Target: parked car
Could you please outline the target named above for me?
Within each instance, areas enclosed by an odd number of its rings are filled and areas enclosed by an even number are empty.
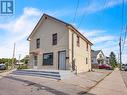
[[[124,67],[124,71],[127,71],[127,63]]]
[[[122,64],[121,69],[123,72],[124,70],[125,64]]]
[[[0,64],[0,70],[5,70],[6,69],[6,65],[4,64]]]
[[[112,66],[106,65],[99,65],[99,69],[105,69],[112,70]]]
[[[123,71],[127,71],[127,64],[122,64],[121,69]]]

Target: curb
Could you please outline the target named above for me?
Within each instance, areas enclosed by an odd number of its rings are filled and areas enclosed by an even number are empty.
[[[127,84],[122,76],[122,72],[120,71],[121,76],[126,88],[127,88]]]
[[[2,73],[0,73],[1,78],[5,76],[6,76],[12,72],[16,70],[17,69],[11,69],[13,70],[6,71]]]

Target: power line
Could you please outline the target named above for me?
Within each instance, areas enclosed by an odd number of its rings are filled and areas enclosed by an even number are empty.
[[[122,17],[121,28],[121,32],[120,36],[121,38],[124,27],[124,0],[122,0],[122,13],[121,17],[122,15],[121,19]]]
[[[124,0],[122,0],[122,16],[121,14],[122,18],[121,16],[122,20],[121,27],[121,31],[119,43],[119,47],[120,59],[120,68],[121,70],[122,62],[122,50],[123,52],[121,41],[122,43],[121,39],[122,41],[122,33],[124,29]]]
[[[127,25],[126,27],[124,37],[123,41],[122,52],[123,52],[125,46],[127,33]]]
[[[83,22],[83,20],[85,17],[86,16],[85,13],[84,13],[80,20],[79,24],[77,28],[79,29]],[[103,4],[104,3],[103,7],[104,9],[107,3],[107,0],[104,0]],[[89,6],[90,4],[90,0],[88,4]]]
[[[78,30],[79,28],[80,27],[82,23],[84,18],[85,18],[86,14],[85,16],[84,12],[79,22],[79,24],[77,28]],[[90,4],[90,0],[88,4],[89,6]]]
[[[123,52],[126,39],[126,37],[127,33],[126,35],[127,29],[127,24],[125,27],[124,24],[124,18],[125,16],[124,11],[125,7],[124,9],[125,5],[124,7],[124,0],[123,0],[122,5],[122,24],[121,31],[121,35],[122,37],[122,33],[125,32],[124,34],[122,47],[122,52]]]
[[[77,12],[79,5],[79,0],[77,0],[77,4],[74,16],[73,21],[74,24],[76,18]]]
[[[124,32],[126,32],[124,34],[122,47],[122,52],[123,52],[126,40],[127,30],[127,24],[125,27],[124,24],[124,16],[125,18],[124,10],[125,12],[124,8],[125,10],[124,6],[125,8],[124,4],[124,0],[123,0],[122,9],[122,24],[121,35],[123,31]]]

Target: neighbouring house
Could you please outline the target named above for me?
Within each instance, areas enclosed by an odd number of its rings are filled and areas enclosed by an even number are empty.
[[[109,58],[110,57],[105,56],[105,58],[106,64],[110,65]]]
[[[105,56],[102,50],[95,50],[97,51],[93,50],[91,52],[91,56],[92,56],[91,60],[93,67],[100,65],[105,64],[109,65],[109,57]]]
[[[46,14],[43,14],[43,15],[37,24],[28,38],[28,39],[30,43],[30,49],[29,51],[30,55],[29,66],[30,68],[39,69],[61,70],[70,70],[78,72],[76,73],[85,72],[91,70],[91,47],[92,43],[85,37],[75,28],[72,25],[57,19],[53,17]]]

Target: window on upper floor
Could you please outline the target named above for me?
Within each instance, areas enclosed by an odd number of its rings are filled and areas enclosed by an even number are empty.
[[[57,33],[56,33],[52,35],[52,45],[57,45]]]
[[[86,48],[88,52],[89,47],[88,43],[86,43]]]
[[[88,58],[86,58],[86,64],[88,64]]]
[[[40,38],[39,38],[37,39],[36,40],[36,48],[40,48]]]
[[[99,54],[99,57],[102,58],[102,54]]]
[[[77,37],[77,45],[79,48],[80,44],[80,39],[78,35]]]

